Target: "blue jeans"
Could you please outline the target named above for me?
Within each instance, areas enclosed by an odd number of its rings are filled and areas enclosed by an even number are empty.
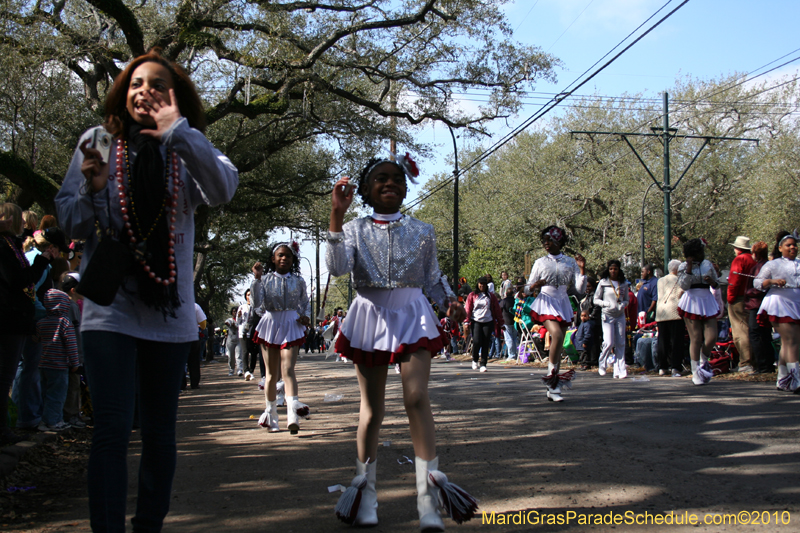
[[[125,520],[127,489],[127,450],[133,422],[137,392],[142,445],[139,469],[137,506],[132,522],[134,532],[159,532],[168,511],[177,455],[175,430],[179,395],[191,343],[166,343],[138,339],[119,333],[100,331],[83,332],[85,367],[93,404],[95,425],[88,467],[88,486],[91,528],[93,532],[125,532]]]
[[[21,428],[36,428],[41,421],[42,413],[42,395],[40,381],[39,363],[41,356],[41,343],[34,341],[32,336],[26,336],[22,357],[22,363],[14,381],[12,399],[18,408],[18,417],[16,427]]]
[[[657,337],[640,337],[636,343],[634,358],[637,363],[648,371],[656,370],[660,370],[660,367],[657,355]]]
[[[516,359],[518,354],[518,342],[517,333],[516,329],[512,326],[504,325],[503,328],[507,349],[508,359]]]
[[[499,358],[501,355],[501,342],[498,336],[493,336],[491,342],[491,346],[489,356],[489,358]]]
[[[40,368],[41,385],[43,398],[43,409],[42,420],[46,425],[51,426],[63,421],[63,408],[65,403],[69,381],[69,370],[62,370],[47,368]]]

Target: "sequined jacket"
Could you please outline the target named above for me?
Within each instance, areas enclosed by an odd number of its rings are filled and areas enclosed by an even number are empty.
[[[786,288],[800,288],[800,259],[790,260],[781,256],[780,258],[769,261],[762,267],[759,273],[753,282],[754,288],[764,291],[772,288],[767,289],[763,288],[762,283],[764,279],[784,279],[786,282]],[[776,290],[782,290],[779,287],[775,287]]]
[[[301,317],[308,317],[310,312],[310,306],[304,279],[293,274],[284,277],[272,272],[268,272],[263,275],[261,280],[255,279],[251,285],[251,307],[258,310],[260,315],[265,311],[279,311],[296,310]]]
[[[556,256],[548,255],[540,258],[535,261],[525,288],[528,295],[532,292],[531,287],[535,282],[542,279],[546,282],[545,286],[573,288],[580,293],[584,293],[586,286],[586,276],[581,274],[577,263],[574,258],[561,254]]]
[[[359,218],[343,225],[343,232],[328,232],[326,260],[328,269],[333,277],[350,273],[355,287],[388,288],[422,288],[427,296],[443,306],[449,297],[455,297],[449,285],[442,275],[438,265],[435,234],[432,226],[409,216],[404,216],[397,221],[386,223],[377,223],[370,217]]]
[[[716,283],[718,279],[716,270],[710,260],[704,259],[701,264],[694,260],[691,274],[686,274],[686,262],[682,262],[678,269],[678,286],[685,291],[695,288],[708,288],[709,284],[706,283],[703,278],[708,276]]]

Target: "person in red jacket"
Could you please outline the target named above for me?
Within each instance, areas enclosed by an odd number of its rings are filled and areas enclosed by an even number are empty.
[[[749,336],[749,311],[745,309],[745,296],[747,289],[753,287],[752,278],[740,274],[748,274],[756,263],[751,254],[750,238],[743,236],[739,236],[730,245],[734,247],[736,256],[731,264],[727,293],[728,311],[732,332],[734,344],[739,354],[739,372],[750,374],[754,373]]]
[[[499,337],[504,322],[497,297],[488,290],[488,279],[482,276],[477,282],[475,290],[468,295],[465,309],[473,335],[472,364],[473,371],[478,369],[479,352],[480,354],[480,372],[486,372],[489,351],[492,340],[492,332]]]

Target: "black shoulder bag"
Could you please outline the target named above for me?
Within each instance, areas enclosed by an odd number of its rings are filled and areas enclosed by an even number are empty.
[[[110,223],[111,219],[110,208],[107,203],[109,227],[103,231],[100,226],[99,221],[95,210],[95,224],[98,243],[82,275],[76,291],[96,304],[103,306],[108,306],[112,304],[121,285],[126,275],[130,273],[133,261],[133,255],[128,246],[113,238]]]

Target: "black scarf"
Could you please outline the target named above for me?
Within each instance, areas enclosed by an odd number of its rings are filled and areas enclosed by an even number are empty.
[[[172,179],[167,179],[165,165],[160,149],[161,145],[160,141],[154,137],[140,133],[144,126],[134,123],[128,127],[129,154],[132,168],[128,168],[128,180],[129,216],[136,243],[129,243],[138,255],[143,254],[147,264],[157,277],[164,279],[170,279],[169,242],[169,226]],[[149,307],[160,310],[165,317],[176,318],[176,310],[181,304],[177,289],[177,281],[166,286],[156,283],[137,261],[133,271],[137,281],[139,298]],[[128,234],[124,233],[123,238],[128,239]],[[136,151],[135,157],[130,153]]]

